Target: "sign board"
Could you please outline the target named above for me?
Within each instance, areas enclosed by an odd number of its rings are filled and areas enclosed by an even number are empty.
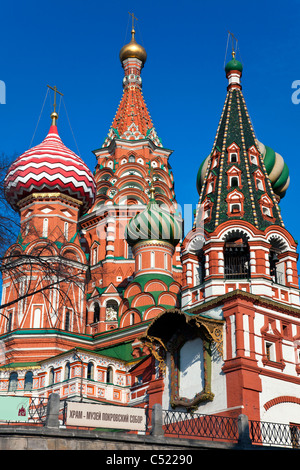
[[[6,421],[19,422],[19,421],[23,422],[28,421],[28,414],[29,410],[30,398],[29,397],[7,396],[0,396],[0,421]]]
[[[66,425],[108,428],[141,431],[145,431],[146,421],[145,409],[140,408],[106,405],[90,403],[68,402],[67,405],[67,414]]]

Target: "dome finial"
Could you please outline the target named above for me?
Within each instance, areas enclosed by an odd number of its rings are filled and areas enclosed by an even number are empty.
[[[150,190],[149,189],[150,193],[150,201],[155,201],[155,188],[153,184],[153,180],[151,183]]]
[[[232,33],[228,31],[228,41],[230,36],[231,38],[232,50],[231,52],[232,58],[225,66],[226,77],[228,78],[229,82],[228,88],[234,88],[236,87],[241,88],[240,79],[242,75],[243,67],[242,63],[236,59],[236,53],[238,46],[238,41]],[[227,53],[227,47],[226,51],[225,60]],[[227,43],[228,48],[228,42]]]
[[[52,125],[56,126],[56,122],[58,118],[58,115],[56,111],[56,105],[57,107],[56,99],[56,95],[57,93],[63,96],[63,94],[62,93],[58,91],[56,86],[52,87],[48,85],[47,86],[54,91],[54,104],[53,102],[54,111],[51,113]]]
[[[132,16],[132,28],[131,33],[132,37],[130,42],[122,47],[122,48],[119,55],[120,57],[121,62],[125,61],[126,59],[133,58],[139,59],[142,63],[143,66],[146,61],[147,57],[147,54],[144,48],[136,42],[135,37],[135,35],[134,20],[138,20],[137,19],[132,12],[128,14]]]
[[[134,38],[135,31],[134,26],[134,20],[138,20],[134,15],[134,13],[132,13],[128,12],[131,17],[132,15],[132,29],[131,31],[132,37],[133,40]]]

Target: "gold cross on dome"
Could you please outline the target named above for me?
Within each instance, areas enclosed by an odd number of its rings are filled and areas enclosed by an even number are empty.
[[[54,109],[54,113],[56,113],[56,105],[57,107],[56,99],[56,95],[57,93],[61,95],[62,97],[63,95],[62,93],[58,91],[56,86],[52,87],[48,85],[47,84],[48,88],[49,88],[53,90],[54,92],[54,105],[53,103]]]
[[[134,13],[132,13],[128,12],[131,17],[132,15],[132,29],[134,29],[134,20],[138,20],[134,15]]]
[[[236,52],[238,41],[233,34],[229,30],[228,33],[231,37],[232,47],[232,57],[235,58]],[[234,40],[235,42],[235,51],[234,48]]]

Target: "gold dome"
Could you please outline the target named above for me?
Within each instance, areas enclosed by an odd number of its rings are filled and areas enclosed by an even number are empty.
[[[136,42],[134,35],[135,35],[135,31],[133,28],[131,32],[132,36],[132,37],[131,41],[127,44],[123,46],[119,54],[121,62],[129,58],[136,58],[142,61],[143,65],[145,63],[147,58],[147,54],[144,48]]]

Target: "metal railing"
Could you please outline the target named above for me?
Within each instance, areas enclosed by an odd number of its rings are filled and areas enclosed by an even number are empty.
[[[230,417],[210,415],[204,415],[195,413],[191,413],[174,411],[163,411],[163,428],[166,435],[181,437],[192,437],[213,440],[219,440],[224,441],[237,442],[239,437],[238,430],[238,419]]]
[[[40,397],[31,397],[28,412],[28,421],[30,422],[39,423],[43,424],[44,423],[46,419],[47,409],[48,398]]]
[[[249,427],[250,437],[253,444],[259,445],[264,445],[284,447],[300,448],[300,425],[283,424],[277,423],[259,421],[255,421],[251,420],[253,421],[249,421]]]
[[[211,415],[205,415],[180,411],[164,410],[162,420],[163,429],[165,436],[191,438],[236,443],[240,441],[240,432],[238,424],[238,417],[234,417]],[[267,446],[300,449],[300,424],[285,424],[250,420],[248,421],[249,431],[249,441],[254,446]]]

